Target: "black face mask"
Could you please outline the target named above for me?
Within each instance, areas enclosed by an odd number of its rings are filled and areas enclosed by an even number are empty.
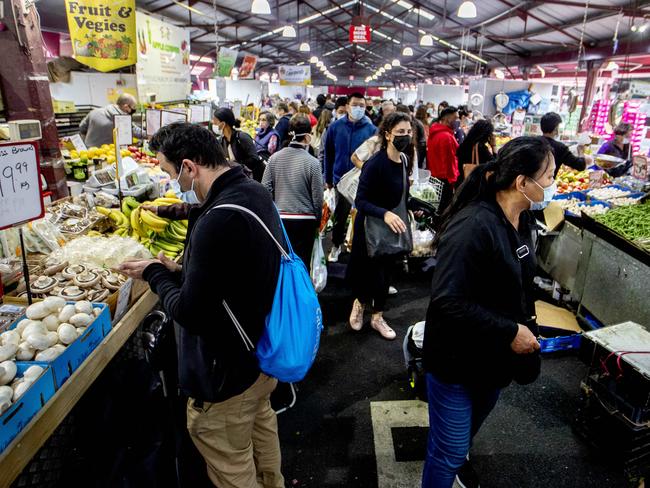
[[[400,136],[395,136],[392,142],[395,147],[398,151],[403,152],[408,148],[411,143],[411,136],[407,135],[404,135]]]

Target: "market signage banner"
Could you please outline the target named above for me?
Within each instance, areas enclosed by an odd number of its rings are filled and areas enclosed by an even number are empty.
[[[366,44],[370,43],[371,38],[370,25],[351,25],[349,33],[349,39],[351,43],[359,43]]]
[[[137,37],[137,54],[136,75],[139,96],[141,100],[145,99],[150,95],[155,95],[158,102],[185,100],[190,92],[191,85],[190,72],[190,33],[188,29],[180,28],[138,11],[136,15]]]
[[[95,0],[65,0],[67,18],[73,50],[73,55],[76,60],[99,71],[106,72],[127,66],[135,64],[136,60],[135,31],[136,17],[135,0],[113,0],[106,5],[100,4]]]
[[[216,70],[216,75],[222,77],[230,77],[232,69],[236,62],[239,51],[223,47],[219,50]]]
[[[279,75],[280,85],[287,86],[306,86],[311,84],[311,67],[308,65],[303,66],[281,65],[279,68]]]
[[[257,57],[253,55],[246,55],[243,60],[242,64],[239,70],[239,76],[238,74],[239,79],[254,79],[254,69],[257,62]]]

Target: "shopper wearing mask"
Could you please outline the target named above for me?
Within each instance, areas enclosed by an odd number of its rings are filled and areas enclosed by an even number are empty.
[[[457,188],[466,178],[476,167],[476,165],[488,163],[496,157],[496,142],[493,124],[487,120],[479,120],[474,124],[465,138],[462,144],[458,147],[457,154],[459,173],[459,177],[457,181]]]
[[[533,383],[540,371],[539,345],[536,338],[534,278],[536,271],[535,247],[532,239],[535,219],[529,210],[543,208],[551,201],[556,189],[554,175],[555,163],[551,148],[543,137],[519,137],[506,144],[500,151],[495,162],[481,165],[471,173],[444,216],[437,243],[437,265],[434,272],[431,297],[425,326],[424,355],[429,407],[430,427],[422,488],[451,488],[455,478],[465,487],[480,486],[467,458],[472,440],[495,405],[501,390],[513,381],[523,384]]]
[[[558,114],[553,112],[549,112],[542,117],[540,123],[540,127],[544,137],[546,138],[552,149],[556,164],[556,175],[562,165],[568,166],[579,171],[585,170],[587,164],[591,164],[592,160],[590,156],[580,157],[576,157],[566,145],[559,141],[559,127],[562,122],[562,117]]]
[[[320,224],[323,200],[323,182],[320,162],[306,151],[311,141],[311,125],[308,117],[303,114],[298,114],[291,118],[289,129],[292,139],[288,146],[276,153],[270,158],[261,183],[271,192],[280,214],[292,246],[305,265],[309,268],[316,233]]]
[[[427,146],[427,140],[428,134],[425,130],[424,125],[416,118],[412,114],[410,108],[402,104],[396,106],[396,111],[410,115],[413,127],[413,140],[412,142],[414,147],[416,159],[413,160],[413,165],[419,168],[426,168]],[[409,154],[409,158],[414,157]]]
[[[454,130],[458,116],[458,110],[454,107],[448,107],[443,109],[437,123],[431,125],[427,147],[427,158],[428,166],[432,176],[443,181],[444,185],[440,203],[440,211],[444,211],[451,201],[453,194],[453,189],[459,175],[458,164],[456,154],[458,148],[458,144],[454,136]]]
[[[282,102],[277,105],[278,120],[275,126],[275,130],[279,135],[279,147],[282,147],[288,136],[288,127],[291,116],[289,112],[289,107],[287,103]]]
[[[343,175],[353,168],[351,157],[356,149],[376,132],[376,128],[365,114],[366,101],[364,96],[359,93],[354,93],[348,98],[347,115],[332,123],[328,129],[325,141],[324,159],[325,179],[328,188],[335,187]],[[333,241],[333,246],[328,257],[330,262],[337,262],[345,239],[347,222],[352,205],[337,191],[337,202],[334,214]]]
[[[217,129],[218,133],[222,134],[222,145],[226,153],[231,161],[235,161],[244,166],[250,170],[254,179],[260,182],[263,175],[265,165],[263,159],[258,155],[255,143],[248,133],[237,130],[241,123],[235,117],[231,109],[227,108],[217,108],[214,113],[213,120],[213,124]]]
[[[262,112],[259,117],[259,128],[255,140],[256,149],[259,156],[266,161],[279,148],[279,141],[280,137],[278,133],[274,128],[276,121],[274,115],[270,112]]]
[[[132,95],[126,94],[122,94],[118,98],[115,104],[111,104],[101,108],[92,109],[81,122],[79,126],[79,132],[87,147],[98,147],[105,144],[112,144],[114,141],[113,133],[114,125],[114,117],[117,115],[133,115],[136,111],[136,100]],[[144,131],[133,123],[132,128],[133,137],[140,138],[146,137]]]
[[[458,110],[459,119],[455,122],[455,126],[454,135],[459,145],[465,140],[466,133],[468,122],[471,112],[468,111],[467,107],[461,106]]]
[[[348,115],[348,96],[341,96],[336,99],[334,111],[334,115],[335,121]]]
[[[616,157],[626,160],[630,159],[630,140],[633,128],[631,124],[625,123],[620,123],[614,130],[614,135],[613,139],[603,144],[597,153]]]
[[[376,256],[371,258],[368,254],[365,226],[366,217],[374,217],[382,220],[395,233],[407,232],[407,223],[391,210],[399,206],[402,198],[408,198],[408,188],[404,189],[405,181],[408,186],[408,168],[403,154],[412,144],[412,128],[410,116],[402,113],[395,113],[385,118],[379,130],[380,150],[363,165],[355,203],[359,213],[355,219],[352,252],[348,273],[353,292],[355,298],[349,322],[352,329],[359,332],[363,326],[364,312],[367,307],[372,307],[371,326],[386,339],[393,340],[396,336],[395,332],[387,323],[383,315],[389,290],[391,270],[398,256]]]
[[[280,220],[267,189],[247,177],[240,166],[231,166],[216,138],[206,129],[190,123],[174,123],[159,130],[152,139],[150,147],[158,153],[161,168],[177,179],[183,190],[194,192],[201,205],[190,210],[187,242],[182,266],[160,255],[158,259],[124,262],[119,271],[135,279],[144,279],[158,296],[165,311],[175,322],[177,328],[180,390],[189,397],[187,408],[187,425],[190,436],[207,463],[208,474],[212,482],[221,488],[284,488],[280,448],[277,432],[277,419],[270,403],[270,396],[278,381],[261,373],[255,355],[247,351],[223,303],[227,304],[254,344],[258,343],[273,302],[280,267],[280,253],[263,228],[245,213],[227,209],[213,209],[218,205],[233,204],[245,207],[259,216],[279,242],[283,242]]]

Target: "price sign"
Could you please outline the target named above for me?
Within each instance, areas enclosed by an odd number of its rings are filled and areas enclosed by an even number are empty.
[[[161,127],[163,127],[176,122],[187,122],[187,112],[181,113],[174,111],[163,110],[162,112]]]
[[[114,115],[114,126],[117,131],[116,144],[117,147],[124,146],[128,146],[133,143],[132,128],[132,119],[130,115]]]
[[[121,320],[128,310],[133,282],[133,279],[129,278],[122,286],[119,291],[116,307],[112,324],[114,325]]]
[[[146,130],[147,136],[152,136],[160,129],[161,125],[161,111],[153,109],[146,109]]]
[[[190,122],[193,123],[201,123],[206,121],[204,118],[204,107],[201,105],[191,105],[190,108]]]
[[[75,134],[71,136],[70,137],[70,141],[78,152],[85,150],[87,150],[87,148],[84,142],[79,134]]]
[[[14,225],[41,218],[44,214],[44,206],[41,191],[40,169],[37,144],[32,142],[14,144],[0,145],[0,230]]]

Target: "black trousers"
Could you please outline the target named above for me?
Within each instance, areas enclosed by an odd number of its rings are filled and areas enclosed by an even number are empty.
[[[311,256],[318,227],[318,223],[315,219],[311,220],[305,219],[282,219],[290,241],[294,251],[302,260],[308,270],[310,270],[311,260]]]
[[[348,200],[336,190],[336,206],[334,214],[334,221],[332,235],[332,241],[334,246],[339,247],[344,243],[347,231],[347,221],[352,207]]]
[[[453,199],[454,193],[454,185],[448,182],[449,181],[442,180],[444,184],[443,187],[440,204],[438,211],[440,215],[444,212],[451,203]]]

